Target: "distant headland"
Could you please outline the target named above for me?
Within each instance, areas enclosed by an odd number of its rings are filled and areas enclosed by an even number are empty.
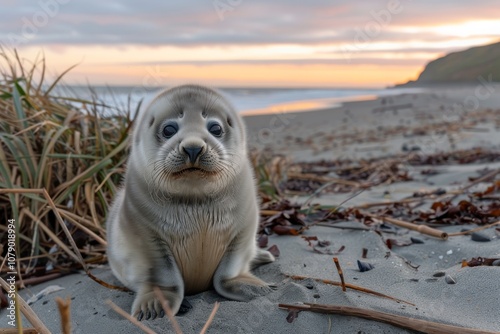
[[[417,80],[395,85],[397,87],[407,87],[437,85],[457,85],[472,83],[477,83],[477,80],[481,78],[485,81],[490,82],[500,82],[500,42],[489,45],[474,47],[461,51],[453,52],[429,62],[419,76]]]

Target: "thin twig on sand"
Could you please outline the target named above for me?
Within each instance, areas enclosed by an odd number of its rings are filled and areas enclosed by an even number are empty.
[[[457,333],[468,334],[495,334],[496,332],[485,330],[467,328],[428,321],[377,311],[352,307],[344,306],[328,305],[308,303],[304,303],[304,305],[279,304],[280,309],[292,310],[311,311],[311,312],[331,314],[337,314],[360,317],[365,319],[377,321],[386,323],[403,328],[431,334],[453,334]]]
[[[0,334],[19,334],[19,329],[15,328],[0,328]],[[34,328],[23,328],[21,331],[22,334],[38,334],[39,332]]]
[[[175,316],[172,311],[165,297],[161,291],[159,287],[155,286],[154,288],[154,292],[157,298],[159,299],[163,309],[171,322],[173,328],[176,333],[177,334],[182,334],[182,331],[178,323],[175,318]]]
[[[108,299],[106,302],[113,310],[128,320],[144,332],[148,334],[156,334],[155,332],[148,327],[143,324],[135,318]]]
[[[500,221],[498,221],[487,225],[478,227],[473,229],[461,232],[450,233],[449,236],[456,236],[472,234],[474,232],[480,231],[497,225],[500,225]]]
[[[372,218],[384,221],[389,223],[395,225],[419,232],[420,233],[434,237],[444,240],[448,239],[448,234],[442,231],[425,225],[419,225],[389,217],[376,215],[366,212],[362,212],[363,215],[368,216]]]
[[[399,302],[407,304],[415,307],[415,304],[396,298],[366,288],[349,283],[345,283],[345,287],[351,289],[362,292],[393,300]],[[300,280],[311,279],[322,283],[341,287],[343,283],[330,280],[305,276],[295,275],[289,275],[285,274],[285,276],[289,277],[294,280]]]
[[[220,305],[220,303],[218,302],[216,302],[211,313],[204,326],[200,332],[200,334],[205,334],[213,320],[218,309]]]
[[[342,291],[346,292],[346,286],[345,284],[343,272],[340,265],[339,261],[337,257],[334,257],[333,260],[337,269],[339,276],[341,280],[341,283]]]

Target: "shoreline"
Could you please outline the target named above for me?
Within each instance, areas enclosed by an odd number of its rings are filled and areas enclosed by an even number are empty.
[[[425,88],[403,88],[389,87],[381,90],[377,93],[371,94],[347,96],[343,97],[336,97],[317,99],[294,101],[272,105],[266,108],[253,110],[242,110],[240,112],[243,117],[248,117],[262,115],[270,115],[288,113],[316,112],[323,110],[341,108],[346,104],[365,101],[375,101],[381,98],[386,98],[408,94],[426,94]]]
[[[244,119],[247,127],[249,145],[251,149],[277,152],[301,160],[317,160],[341,157],[353,159],[378,157],[384,155],[402,153],[407,149],[421,150],[426,153],[470,148],[474,146],[499,148],[500,144],[500,121],[497,117],[495,106],[500,109],[500,88],[488,98],[480,100],[474,97],[476,87],[468,87],[460,90],[452,88],[427,92],[382,96],[373,100],[355,101],[348,101],[337,107],[295,112],[271,114],[245,115]],[[471,107],[466,104],[471,101],[478,104]],[[486,130],[473,132],[475,128]]]

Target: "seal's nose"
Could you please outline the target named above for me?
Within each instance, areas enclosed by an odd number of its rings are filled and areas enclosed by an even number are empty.
[[[203,149],[202,147],[194,146],[190,147],[183,147],[184,152],[188,155],[190,162],[193,163],[195,162],[202,151]]]

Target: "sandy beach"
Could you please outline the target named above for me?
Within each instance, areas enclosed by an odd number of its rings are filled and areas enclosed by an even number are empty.
[[[354,307],[488,332],[500,332],[500,260],[493,265],[461,266],[475,258],[500,259],[500,224],[478,232],[485,242],[468,234],[450,236],[444,240],[374,219],[356,218],[355,209],[377,216],[386,215],[404,220],[431,215],[445,217],[445,224],[435,223],[431,226],[452,235],[500,220],[494,214],[499,202],[500,189],[486,190],[500,180],[500,160],[500,85],[452,88],[430,89],[426,92],[383,97],[376,100],[349,102],[338,108],[301,112],[246,116],[249,146],[262,157],[281,157],[286,176],[281,190],[288,200],[299,207],[307,201],[327,206],[343,205],[339,212],[348,212],[343,216],[337,214],[318,223],[318,215],[300,215],[302,220],[313,225],[304,230],[299,225],[301,235],[279,235],[270,228],[266,248],[276,245],[280,255],[275,263],[256,268],[255,274],[276,287],[275,292],[247,303],[229,301],[210,291],[187,297],[192,309],[176,318],[184,333],[199,333],[217,301],[221,304],[207,333],[417,333],[396,326],[352,316],[325,314],[301,311],[295,319],[277,305],[312,303]],[[60,333],[60,322],[55,297],[70,297],[73,333],[141,333],[138,328],[111,309],[105,302],[109,299],[128,312],[134,298],[134,294],[107,289],[80,272],[21,290],[21,296],[26,300],[49,286],[57,285],[63,289],[40,298],[30,306],[52,333]],[[327,284],[313,279],[340,281],[332,257],[338,257],[346,282],[405,301],[401,302]],[[481,220],[456,219],[449,212],[461,201],[467,201],[484,212]],[[167,317],[142,322],[157,333],[174,333]],[[108,283],[119,285],[106,264],[92,269],[93,274]],[[289,220],[278,215],[273,221],[271,215],[263,215],[263,223],[273,227],[276,219]],[[373,269],[361,273],[357,261],[371,264]],[[5,327],[6,309],[0,311],[0,327]],[[433,204],[449,201],[446,208],[432,209]],[[419,199],[407,205],[391,203]],[[306,279],[292,279],[293,275],[310,277]],[[313,237],[310,245],[302,236]],[[428,332],[429,328],[421,327],[420,332]],[[335,183],[339,179],[350,182]],[[479,217],[476,210],[472,216]]]

